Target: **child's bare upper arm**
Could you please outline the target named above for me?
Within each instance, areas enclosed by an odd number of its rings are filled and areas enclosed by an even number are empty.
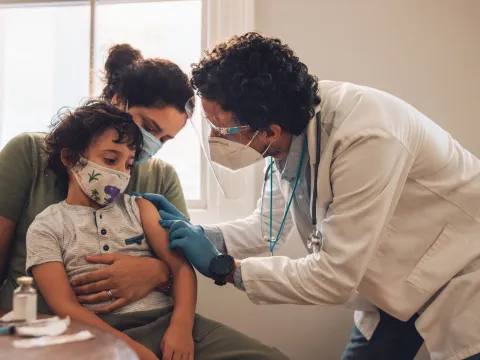
[[[56,313],[61,313],[60,308],[65,302],[72,303],[78,303],[78,302],[69,282],[63,263],[59,262],[47,262],[45,263],[33,266],[31,270],[36,284],[51,309]]]
[[[136,198],[137,206],[138,204],[143,229],[147,240],[150,246],[158,257],[167,263],[167,264],[173,271],[175,267],[181,266],[187,264],[189,265],[188,261],[178,253],[167,248],[169,244],[169,238],[168,231],[163,228],[159,223],[161,218],[155,206],[147,200],[140,198]]]

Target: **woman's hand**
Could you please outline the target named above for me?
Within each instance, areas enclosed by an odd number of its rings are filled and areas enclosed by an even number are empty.
[[[87,256],[86,260],[91,263],[107,264],[109,266],[78,277],[73,280],[71,284],[79,302],[83,304],[94,304],[104,302],[111,300],[107,294],[106,289],[110,291],[115,300],[106,306],[96,309],[94,313],[101,314],[108,313],[140,299],[147,295],[157,287],[162,287],[170,282],[170,270],[166,264],[158,259],[133,256],[122,254],[102,254],[98,255]]]
[[[173,323],[171,323],[164,335],[161,344],[161,350],[163,354],[162,360],[194,360],[194,344],[191,326],[184,326]]]

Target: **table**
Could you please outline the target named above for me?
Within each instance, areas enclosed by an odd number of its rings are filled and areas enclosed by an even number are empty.
[[[82,360],[86,359],[91,360],[138,360],[137,356],[126,343],[110,334],[104,332],[98,329],[75,320],[71,319],[70,325],[65,334],[75,333],[84,330],[88,330],[95,335],[94,339],[79,342],[26,349],[17,349],[12,346],[12,340],[21,338],[17,336],[0,335],[0,359],[3,360],[38,360],[44,359],[53,360]],[[0,310],[0,318],[7,312]],[[43,318],[47,316],[39,316],[39,318]]]

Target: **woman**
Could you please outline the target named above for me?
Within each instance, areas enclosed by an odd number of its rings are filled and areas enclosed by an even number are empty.
[[[0,291],[0,309],[11,309],[13,291],[16,287],[16,278],[25,273],[25,242],[26,232],[36,215],[49,206],[66,198],[66,188],[57,187],[56,176],[50,171],[45,171],[46,165],[42,149],[45,133],[25,133],[11,140],[0,153],[0,252],[0,270],[5,281]],[[186,75],[174,64],[165,60],[143,58],[140,52],[127,45],[118,45],[111,48],[105,66],[106,84],[101,97],[116,104],[123,109],[127,108],[136,123],[143,129],[145,146],[143,160],[154,154],[158,149],[160,144],[173,138],[185,124],[187,117],[183,106],[193,94]],[[156,259],[114,254],[101,260],[110,265],[100,273],[102,280],[95,289],[76,288],[78,295],[99,291],[90,296],[82,296],[82,303],[97,303],[109,300],[109,295],[119,299],[111,305],[99,309],[99,313],[111,312],[121,306],[139,300],[151,292],[159,290],[168,291],[170,287],[170,275],[167,265]],[[200,358],[209,358],[214,354],[219,359],[229,359],[237,357],[244,359],[285,359],[279,352],[222,325],[199,316],[198,329],[194,330],[195,349]],[[183,212],[187,214],[185,202],[178,176],[171,166],[157,159],[151,159],[136,167],[126,191],[162,193]],[[49,313],[49,308],[39,293],[38,312]],[[86,260],[96,261],[94,256]]]

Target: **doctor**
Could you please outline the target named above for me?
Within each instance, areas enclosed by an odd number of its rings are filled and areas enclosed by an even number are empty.
[[[172,248],[181,250],[197,269],[220,285],[231,282],[257,304],[301,304],[332,305],[349,304],[357,309],[353,331],[342,359],[413,359],[424,340],[433,360],[480,359],[480,171],[480,161],[466,150],[445,131],[406,102],[381,91],[352,84],[317,80],[298,59],[289,47],[278,40],[249,33],[218,45],[193,67],[192,84],[199,96],[188,103],[186,108],[217,178],[227,193],[232,184],[225,169],[236,171],[268,157],[272,158],[258,209],[247,218],[210,227],[192,225],[165,199],[156,195],[144,195],[160,208],[163,226],[169,229]],[[282,256],[254,257],[274,249],[277,242],[284,241],[293,223],[311,254],[297,261]]]

